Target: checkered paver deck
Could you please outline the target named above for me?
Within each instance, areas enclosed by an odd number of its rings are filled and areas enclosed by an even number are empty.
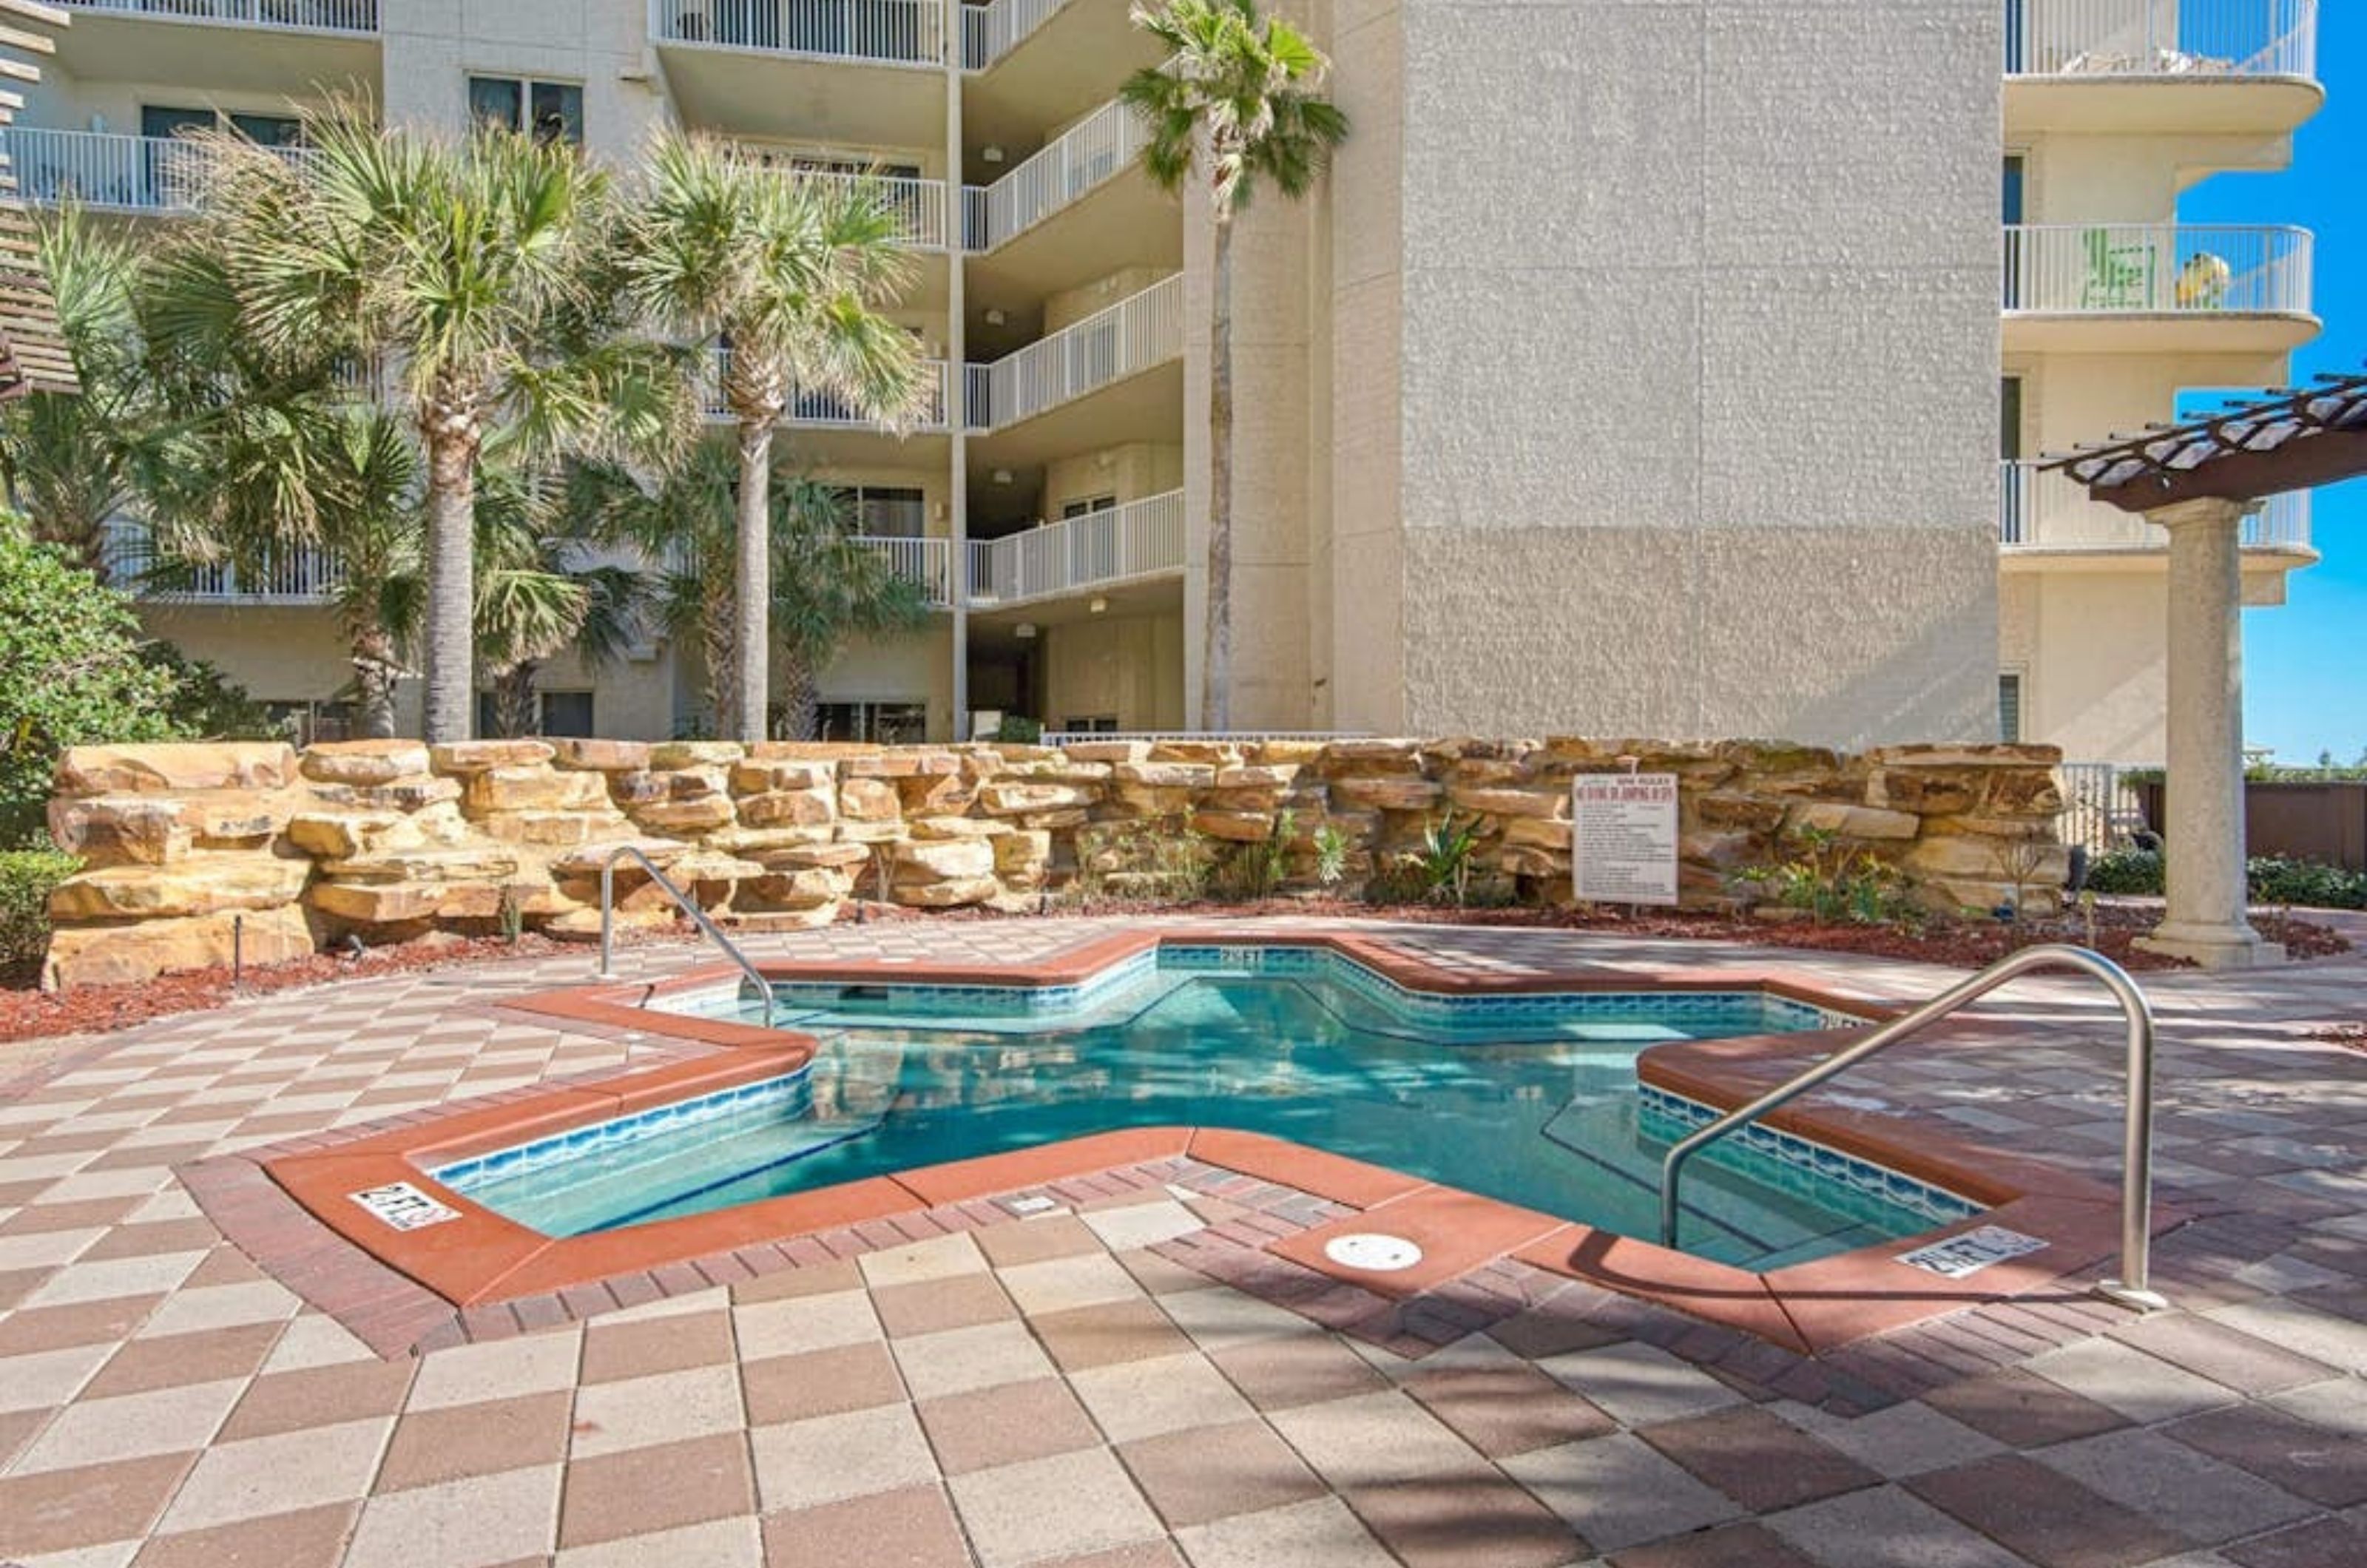
[[[1322,1216],[1294,1195],[1181,1161],[1063,1192],[1054,1213],[798,1267],[387,1359],[221,1237],[176,1169],[336,1127],[655,1058],[647,1046],[520,1023],[492,1010],[501,997],[582,977],[577,960],[480,968],[286,995],[129,1031],[0,1107],[0,1562],[37,1564],[827,1564],[1250,1568],[1903,1564],[2330,1568],[2367,1562],[2367,1058],[2304,1039],[2307,1022],[2367,1015],[2367,962],[2345,960],[2251,976],[2173,976],[2148,984],[2163,1012],[2162,1194],[2192,1218],[2158,1245],[2156,1276],[2179,1310],[2143,1320],[2069,1295],[1982,1308],[1808,1362],[1742,1336],[1503,1262],[1473,1278],[1472,1330],[1416,1359],[1328,1330],[1256,1242]],[[1886,1058],[1849,1092],[2106,1175],[2118,1147],[2116,1015],[2078,986],[2040,982],[2007,994],[1978,1037]],[[844,928],[760,944],[770,953],[1015,961],[1071,946],[1095,928],[1051,921]],[[1530,931],[1404,928],[1389,938],[1434,961],[1504,969],[1589,963],[1737,962],[1764,955]],[[1874,995],[1926,995],[1943,977],[1908,965],[1785,954],[1777,962]],[[693,961],[686,948],[633,954],[651,975]]]

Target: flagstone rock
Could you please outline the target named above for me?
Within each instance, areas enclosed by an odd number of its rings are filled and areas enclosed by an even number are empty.
[[[278,964],[308,956],[318,950],[313,931],[302,909],[290,903],[278,908],[180,918],[144,919],[132,923],[64,928],[54,932],[41,976],[44,988],[53,990],[84,986],[139,984],[168,973],[231,965],[234,954],[246,965]]]
[[[299,763],[295,749],[282,742],[180,742],[134,745],[71,747],[62,755],[56,778],[56,793],[71,796],[126,794],[159,794],[222,789],[277,790],[297,782]]]
[[[314,869],[310,860],[257,853],[211,855],[170,866],[122,865],[81,872],[51,890],[50,910],[58,920],[125,919],[200,916],[223,912],[269,909],[290,904],[300,896]]]
[[[320,783],[376,785],[431,773],[430,750],[423,742],[384,739],[318,743],[304,751],[300,767],[304,779]]]
[[[430,748],[432,771],[439,774],[468,775],[497,768],[527,768],[549,763],[555,755],[552,746],[541,740],[520,739],[489,739],[438,745]]]

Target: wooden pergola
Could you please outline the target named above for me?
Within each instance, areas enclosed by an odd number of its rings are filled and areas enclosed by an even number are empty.
[[[17,195],[17,183],[5,155],[0,155],[0,401],[38,390],[72,393],[80,390],[72,358],[59,325],[53,297],[40,265],[33,223]],[[56,43],[45,29],[65,28],[71,20],[65,11],[36,0],[0,0],[0,82],[23,85],[40,81],[40,70],[29,57],[53,54]],[[0,128],[11,124],[25,100],[13,86],[0,87]]]
[[[2047,458],[2043,467],[2066,473],[2088,488],[2090,499],[2147,518],[2169,532],[2168,611],[2167,913],[2144,945],[2217,969],[2282,961],[2282,950],[2262,941],[2248,921],[2243,791],[2240,536],[2243,518],[2272,495],[2332,484],[2367,473],[2367,375],[2320,376],[2312,389],[2286,389],[2188,423],[2162,425]]]

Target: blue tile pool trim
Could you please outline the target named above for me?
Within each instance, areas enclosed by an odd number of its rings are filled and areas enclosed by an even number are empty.
[[[1738,1147],[1775,1162],[1804,1178],[1803,1192],[1836,1185],[1923,1215],[1936,1225],[1959,1222],[1985,1213],[1988,1207],[1948,1190],[1761,1122],[1752,1122],[1726,1140]],[[1726,1112],[1649,1084],[1639,1084],[1637,1090],[1647,1126],[1673,1138],[1716,1120]]]
[[[804,1066],[787,1074],[663,1105],[429,1169],[430,1177],[457,1191],[533,1172],[594,1154],[621,1148],[656,1134],[759,1108],[776,1111],[787,1119],[802,1118],[811,1111],[812,1093],[810,1068]]]

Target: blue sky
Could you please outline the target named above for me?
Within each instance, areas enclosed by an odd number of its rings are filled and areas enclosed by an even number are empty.
[[[2367,141],[2367,2],[2327,0],[2319,7],[2319,73],[2327,92],[2327,104],[2295,137],[2293,164],[2282,175],[2217,175],[2185,194],[2179,213],[2185,222],[2291,222],[2316,234],[2315,300],[2327,331],[2294,356],[2295,378],[2367,368],[2367,186],[2358,165]],[[2316,544],[2325,558],[2319,565],[2290,575],[2287,605],[2246,613],[2247,744],[2272,747],[2282,762],[2312,761],[2325,750],[2347,763],[2367,750],[2367,478],[2318,491],[2314,501]]]

